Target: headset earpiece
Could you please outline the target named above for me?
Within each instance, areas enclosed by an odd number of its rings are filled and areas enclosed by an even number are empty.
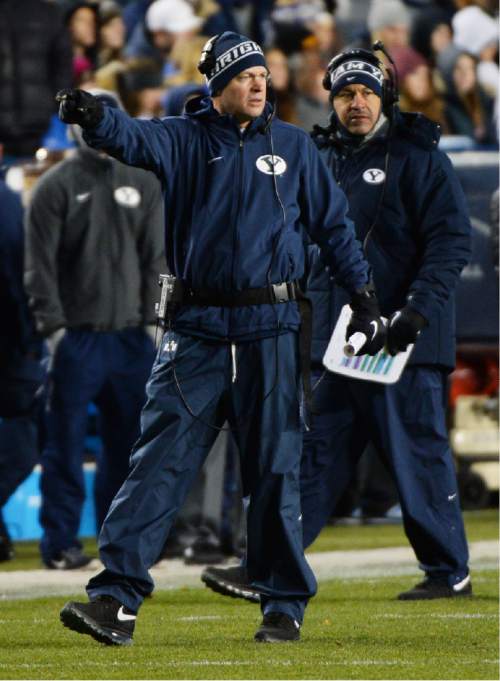
[[[201,54],[200,59],[197,66],[199,72],[203,75],[207,75],[213,70],[215,66],[216,60],[214,52],[215,45],[217,41],[221,34],[217,34],[210,38],[205,44],[202,50]]]
[[[323,78],[322,84],[325,90],[331,91],[331,78],[332,74],[342,63],[356,59],[363,60],[387,73],[382,84],[382,95],[381,97],[382,109],[386,115],[390,115],[393,107],[398,101],[399,97],[397,83],[397,74],[393,60],[384,48],[383,44],[379,41],[373,45],[373,51],[382,51],[387,57],[391,64],[391,68],[385,68],[384,65],[373,52],[360,48],[350,50],[342,53],[334,57],[329,63],[325,74]]]

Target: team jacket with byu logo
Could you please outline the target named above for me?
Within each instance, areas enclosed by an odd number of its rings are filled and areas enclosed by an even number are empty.
[[[152,170],[163,182],[166,224],[165,239],[168,269],[194,289],[233,292],[301,278],[304,274],[305,254],[304,244],[308,237],[320,245],[324,257],[342,285],[351,292],[368,282],[368,266],[364,259],[351,222],[346,217],[347,204],[344,194],[336,185],[313,143],[304,131],[275,119],[271,125],[275,157],[271,156],[270,134],[263,131],[265,116],[255,119],[242,134],[233,117],[217,114],[209,98],[197,98],[188,103],[186,115],[148,121],[132,119],[118,109],[108,109],[98,126],[85,132],[84,137],[91,146],[104,149],[126,163]],[[274,334],[278,321],[282,329],[298,329],[300,318],[296,303],[238,308],[184,307],[176,315],[175,328],[188,334],[211,338],[241,339],[265,337]],[[275,181],[284,210],[285,218],[275,191]]]
[[[455,323],[454,290],[461,271],[469,259],[471,227],[464,195],[449,158],[438,149],[439,127],[422,115],[397,112],[393,129],[389,140],[383,129],[371,139],[354,148],[343,144],[333,135],[316,136],[316,141],[332,174],[344,190],[349,202],[349,216],[353,219],[359,239],[363,242],[371,229],[366,245],[366,257],[372,268],[373,277],[382,312],[387,317],[408,302],[430,322],[420,335],[410,360],[410,364],[439,365],[451,369],[455,362]],[[320,362],[341,307],[347,302],[342,290],[335,286],[317,255],[308,282],[308,293],[314,302],[313,357],[315,362]],[[386,164],[387,144],[390,155]]]

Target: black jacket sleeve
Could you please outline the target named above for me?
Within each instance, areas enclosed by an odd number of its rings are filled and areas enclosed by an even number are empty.
[[[26,212],[25,229],[26,233],[25,252],[25,286],[35,318],[36,328],[45,337],[57,329],[66,325],[66,319],[61,301],[58,283],[58,249],[63,228],[65,199],[64,188],[57,182],[50,181],[49,175],[44,175],[38,182],[33,192],[29,206]]]

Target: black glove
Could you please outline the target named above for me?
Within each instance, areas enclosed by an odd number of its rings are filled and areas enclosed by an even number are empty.
[[[387,337],[387,349],[391,356],[405,350],[409,344],[414,344],[420,332],[428,323],[426,319],[413,308],[408,305],[397,311],[390,317],[388,326]]]
[[[374,291],[367,287],[365,290],[355,292],[351,299],[350,306],[352,310],[352,316],[346,330],[346,341],[355,333],[358,332],[364,333],[368,339],[356,354],[357,355],[365,354],[374,355],[385,346],[386,334],[386,330],[385,325],[382,319],[377,299]]]
[[[59,116],[60,120],[66,123],[75,123],[79,125],[83,128],[93,128],[102,120],[104,113],[104,106],[100,100],[87,92],[79,89],[63,89],[58,92],[55,99],[60,103],[59,110]]]

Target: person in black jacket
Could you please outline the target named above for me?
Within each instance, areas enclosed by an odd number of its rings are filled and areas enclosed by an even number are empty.
[[[402,114],[396,106],[397,94],[392,78],[386,77],[374,52],[360,49],[342,53],[331,61],[323,84],[329,90],[333,109],[328,129],[316,128],[314,136],[323,157],[349,201],[349,211],[371,267],[383,314],[388,320],[386,348],[392,355],[416,344],[398,383],[389,385],[349,378],[325,371],[321,361],[341,309],[348,300],[313,248],[307,290],[313,304],[313,348],[312,357],[315,412],[305,439],[300,481],[304,547],[309,546],[323,528],[355,471],[359,458],[370,441],[393,473],[399,493],[405,530],[426,579],[399,597],[402,601],[471,595],[472,591],[468,567],[468,551],[459,502],[456,476],[446,428],[446,382],[455,361],[455,329],[454,288],[470,254],[470,222],[463,192],[448,157],[438,149],[439,127],[420,114]],[[208,568],[201,577],[208,587],[226,594],[256,599],[242,567],[227,569]]]
[[[261,47],[242,35],[226,32],[209,40],[203,49],[199,69],[206,75],[210,97],[191,99],[183,116],[149,120],[135,120],[78,90],[60,93],[62,119],[83,126],[85,140],[128,163],[155,171],[164,189],[166,257],[173,281],[168,289],[171,297],[164,319],[167,328],[147,387],[148,401],[142,414],[142,433],[131,454],[132,470],[113,503],[100,533],[99,550],[105,569],[87,583],[90,603],[68,603],[60,613],[64,625],[109,644],[131,644],[136,614],[154,585],[149,571],[194,478],[226,418],[236,436],[242,457],[242,481],[249,496],[247,565],[255,585],[262,593],[263,622],[255,636],[257,641],[297,641],[307,600],[315,594],[315,578],[303,554],[298,482],[301,450],[299,331],[303,306],[297,281],[305,274],[305,230],[318,245],[348,293],[354,310],[347,331],[366,331],[365,351],[376,352],[382,346],[385,336],[367,266],[345,213],[345,196],[336,186],[307,133],[274,117],[271,104],[266,102],[268,71]]]
[[[6,157],[28,157],[33,155],[49,125],[51,117],[56,111],[54,104],[54,95],[61,88],[70,86],[72,82],[71,47],[68,33],[63,24],[61,13],[56,3],[45,0],[0,0],[0,143],[3,143]]]
[[[43,530],[41,553],[45,566],[55,569],[73,569],[86,565],[91,559],[84,554],[77,536],[85,494],[82,463],[88,404],[92,401],[98,406],[104,450],[97,463],[95,493],[97,529],[101,526],[112,499],[128,473],[130,447],[138,437],[140,412],[145,400],[145,385],[154,357],[155,316],[154,307],[163,254],[161,190],[156,178],[144,171],[129,168],[104,154],[99,154],[82,143],[76,154],[48,170],[36,184],[26,216],[26,245],[25,284],[38,332],[45,337],[50,357],[46,419],[47,441],[42,453],[41,502],[40,520]],[[108,97],[107,101],[116,106],[116,100]]]

